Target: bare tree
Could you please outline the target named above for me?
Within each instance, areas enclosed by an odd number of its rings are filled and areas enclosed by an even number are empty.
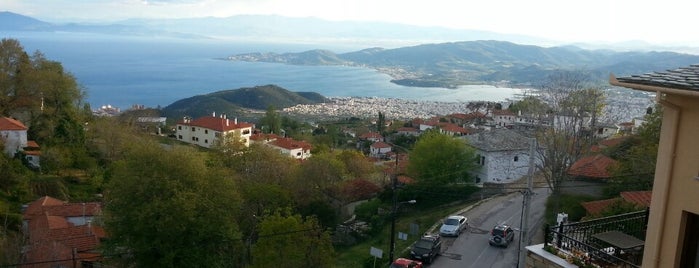
[[[583,72],[576,72],[563,71],[550,75],[542,88],[542,95],[551,108],[551,125],[538,131],[537,138],[540,147],[538,151],[541,161],[538,169],[542,173],[555,196],[560,193],[560,186],[566,178],[568,169],[590,146],[596,142],[594,132],[598,123],[598,118],[602,112],[605,104],[605,95],[603,91],[591,83],[588,75]]]

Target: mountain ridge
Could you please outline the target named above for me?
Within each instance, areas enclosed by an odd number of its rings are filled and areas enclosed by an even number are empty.
[[[430,44],[423,44],[392,49],[370,48],[357,51],[337,54],[323,50],[311,50],[298,53],[248,53],[229,56],[228,60],[269,62],[302,65],[344,65],[370,67],[391,75],[394,83],[409,86],[454,88],[466,84],[499,84],[506,83],[510,86],[535,86],[541,84],[551,74],[562,71],[584,71],[590,80],[605,85],[609,74],[626,75],[669,69],[699,63],[699,55],[663,51],[659,52],[619,52],[608,50],[588,50],[572,46],[543,47],[531,45],[523,45],[505,41],[491,40],[478,40]]]
[[[214,113],[233,115],[240,114],[249,114],[242,111],[247,110],[255,110],[262,111],[271,106],[276,109],[280,109],[302,104],[312,104],[326,102],[327,98],[315,92],[292,92],[279,86],[270,84],[266,85],[250,87],[244,87],[236,89],[223,90],[201,95],[194,96],[178,100],[167,106],[162,109],[163,114],[168,117],[179,118],[185,116],[198,117]]]

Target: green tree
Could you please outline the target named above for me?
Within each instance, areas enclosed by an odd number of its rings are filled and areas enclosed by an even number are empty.
[[[435,131],[428,131],[421,136],[409,154],[408,174],[417,179],[420,184],[447,184],[466,180],[468,172],[473,168],[475,155],[474,149],[468,147],[464,141]]]
[[[376,123],[377,128],[377,132],[383,135],[385,135],[386,127],[386,122],[385,115],[381,112],[379,112],[378,115],[378,119]]]
[[[267,109],[265,115],[260,120],[260,126],[265,133],[273,133],[281,136],[282,119],[277,110],[271,104]]]
[[[376,166],[364,155],[360,152],[356,150],[341,150],[337,155],[338,159],[343,162],[347,172],[352,178],[362,178],[367,179],[374,175],[377,170]]]
[[[550,111],[550,107],[542,100],[536,96],[527,96],[509,106],[508,110],[512,111],[516,114],[520,112],[523,114],[544,116]]]
[[[636,134],[626,139],[619,145],[609,149],[607,153],[618,162],[617,168],[612,171],[613,177],[609,181],[605,190],[605,194],[609,196],[616,196],[623,191],[643,191],[652,189],[653,184],[662,119],[662,110],[659,104],[652,113],[645,116],[645,122],[640,127]]]
[[[127,152],[124,159],[116,162],[113,166],[110,180],[107,186],[105,198],[104,219],[106,229],[110,235],[107,254],[114,254],[127,251],[132,258],[122,260],[140,267],[236,267],[235,263],[241,263],[244,257],[242,241],[236,222],[240,209],[240,199],[232,179],[220,169],[210,169],[206,164],[206,158],[192,148],[178,146],[165,150],[159,144],[137,141]]]
[[[274,212],[276,213],[264,217],[260,225],[259,237],[252,249],[253,263],[252,267],[276,267],[285,268],[308,267],[332,267],[334,263],[334,252],[329,232],[322,229],[315,217],[309,217],[303,218],[299,215],[288,215],[289,213]]]
[[[331,153],[317,154],[303,162],[300,167],[294,191],[298,203],[302,205],[318,200],[322,200],[333,201],[338,200],[340,195],[339,190],[340,183],[347,178],[346,168],[343,162],[339,160]]]

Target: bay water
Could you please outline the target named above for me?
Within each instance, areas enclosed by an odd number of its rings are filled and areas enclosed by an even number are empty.
[[[359,50],[365,48],[340,44],[330,45],[287,43],[259,43],[248,41],[138,37],[117,37],[108,35],[72,33],[0,32],[0,38],[17,38],[28,53],[40,50],[47,59],[61,62],[65,70],[73,74],[86,93],[86,100],[94,108],[106,105],[125,109],[137,104],[149,107],[166,106],[180,99],[223,90],[274,84],[295,92],[316,92],[327,97],[377,97],[427,101],[464,102],[480,100],[491,101],[501,101],[522,93],[522,89],[500,88],[484,85],[462,86],[456,89],[409,87],[390,83],[391,77],[370,68],[339,66],[301,66],[271,63],[229,61],[224,59],[230,55],[254,52],[298,52],[314,49],[326,49],[339,53]]]

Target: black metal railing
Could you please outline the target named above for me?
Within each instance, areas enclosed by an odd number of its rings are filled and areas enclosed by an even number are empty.
[[[547,226],[545,233],[545,246],[551,245],[560,250],[564,250],[572,258],[582,262],[594,262],[605,267],[640,267],[640,261],[642,258],[642,249],[627,250],[627,253],[621,250],[610,246],[599,240],[594,238],[593,235],[610,231],[619,231],[637,238],[644,241],[648,218],[648,210],[646,210],[586,221],[559,225],[552,227]]]

